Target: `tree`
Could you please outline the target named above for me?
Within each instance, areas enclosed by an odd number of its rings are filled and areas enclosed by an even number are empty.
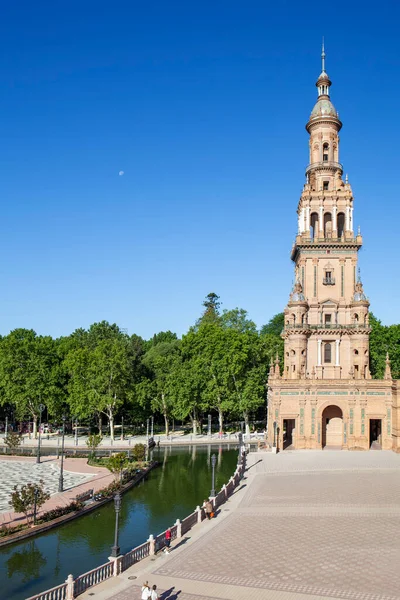
[[[142,348],[136,336],[130,338],[115,325],[111,325],[104,321],[90,327],[82,343],[68,352],[65,361],[69,377],[69,402],[72,413],[81,418],[86,418],[97,412],[106,415],[109,423],[111,439],[114,440],[114,421],[116,413],[127,399],[135,381],[139,376],[141,366],[140,359]]]
[[[263,335],[268,334],[272,334],[279,337],[284,327],[284,313],[279,313],[272,317],[267,324],[261,327],[260,333]]]
[[[256,324],[248,318],[248,314],[246,310],[238,308],[234,308],[236,309],[228,310],[224,309],[222,314],[220,318],[221,325],[223,328],[234,329],[241,333],[252,332],[256,333],[257,329]]]
[[[206,297],[203,303],[203,307],[205,308],[201,317],[196,323],[196,328],[202,323],[214,323],[218,322],[220,317],[219,312],[220,304],[219,300],[219,296],[213,292],[210,292]]]
[[[148,378],[140,384],[141,398],[145,401],[150,399],[151,408],[160,412],[164,418],[166,435],[169,436],[169,421],[173,398],[171,394],[171,377],[181,361],[180,348],[180,342],[176,339],[170,342],[164,341],[153,345],[143,357],[143,363],[147,370]]]
[[[107,463],[107,467],[114,475],[116,481],[121,482],[124,469],[128,466],[129,463],[125,452],[121,452],[112,455],[108,458]]]
[[[143,461],[145,458],[146,452],[146,448],[144,444],[135,444],[132,450],[132,455],[135,461]]]
[[[22,439],[20,434],[16,432],[8,431],[7,435],[4,439],[4,442],[8,448],[12,451],[14,451],[19,447],[21,443],[21,439]]]
[[[19,489],[17,484],[14,487],[9,504],[16,513],[21,513],[25,515],[28,524],[31,524],[33,517],[33,511],[35,503],[35,491],[36,493],[36,508],[38,509],[50,498],[50,494],[44,489],[44,481],[40,480],[38,484],[34,484],[30,483],[23,485]]]
[[[102,438],[101,434],[90,434],[86,442],[87,445],[90,450],[92,456],[95,457],[97,447],[100,445]]]
[[[0,347],[0,400],[2,404],[8,402],[14,405],[18,417],[22,419],[29,415],[33,420],[33,432],[36,437],[39,405],[43,403],[52,414],[56,413],[63,399],[63,391],[60,367],[61,360],[54,340],[48,336],[37,336],[33,330],[17,329],[1,340]]]

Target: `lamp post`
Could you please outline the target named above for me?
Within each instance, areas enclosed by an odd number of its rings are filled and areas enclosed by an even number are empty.
[[[8,416],[6,416],[5,421],[5,438],[7,437],[8,431]]]
[[[115,531],[114,544],[112,547],[111,557],[116,558],[118,557],[120,552],[120,548],[118,545],[119,523],[119,514],[121,507],[121,497],[120,493],[116,493],[114,497],[114,505],[116,517],[115,526]]]
[[[212,433],[212,422],[211,420],[212,418],[210,414],[208,416],[208,437],[211,437]]]
[[[273,446],[275,449],[276,445],[276,435],[277,423],[275,420],[273,423],[274,437],[273,442]]]
[[[78,423],[77,418],[76,416],[75,423],[75,446],[79,445],[78,444]]]
[[[214,453],[211,458],[212,472],[212,488],[210,494],[211,497],[215,497],[215,474],[216,456]]]
[[[62,417],[63,424],[62,433],[62,440],[61,455],[61,459],[60,472],[59,479],[58,492],[63,492],[63,470],[64,450],[64,445],[65,425],[66,417],[64,414]]]
[[[41,427],[42,417],[42,413],[45,407],[43,404],[39,404],[39,408],[38,406],[39,412],[39,427],[38,446],[37,450],[36,463],[39,464],[40,462],[40,454],[41,434]]]
[[[35,487],[34,494],[34,509],[33,520],[33,524],[36,525],[36,521],[37,505],[37,499],[39,494],[39,490],[38,487]]]
[[[243,435],[244,434],[240,433],[238,435],[239,446],[238,455],[238,465],[240,465],[242,460],[242,451]]]
[[[121,420],[121,440],[125,439],[124,438],[124,418],[122,415]]]
[[[151,419],[151,438],[155,437],[154,436],[154,416],[152,416]]]

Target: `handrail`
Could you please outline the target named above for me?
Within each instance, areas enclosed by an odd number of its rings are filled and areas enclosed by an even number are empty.
[[[90,588],[115,575],[121,573],[139,561],[154,554],[165,546],[165,538],[166,530],[155,538],[151,535],[148,541],[133,549],[128,553],[98,567],[78,577],[74,580],[71,574],[67,582],[36,595],[32,596],[28,600],[73,600]],[[246,454],[244,453],[233,475],[227,484],[223,486],[216,496],[211,499],[214,509],[222,505],[232,494],[242,479],[246,466]],[[202,522],[206,518],[205,511],[199,507],[181,521],[177,521],[171,528],[171,539],[181,538],[184,534],[197,524]],[[69,586],[71,591],[67,592]]]
[[[333,168],[341,170],[343,173],[343,168],[342,164],[334,161],[318,161],[320,162],[315,162],[308,165],[305,172],[306,174],[315,169],[326,168]]]

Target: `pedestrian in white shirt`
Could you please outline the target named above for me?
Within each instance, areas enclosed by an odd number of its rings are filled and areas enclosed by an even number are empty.
[[[147,581],[143,584],[141,592],[142,590],[141,600],[149,600],[151,597],[151,592],[150,587],[148,583],[148,581]]]
[[[152,600],[159,600],[159,596],[156,590],[157,586],[155,585],[153,585],[151,592],[151,596],[149,598]]]

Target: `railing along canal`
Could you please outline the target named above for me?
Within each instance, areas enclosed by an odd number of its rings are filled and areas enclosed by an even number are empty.
[[[165,540],[166,530],[157,536],[150,535],[149,540],[124,555],[118,557],[74,579],[70,574],[65,583],[33,596],[26,600],[73,600],[90,588],[114,576],[118,575],[141,560],[154,555],[165,547]],[[238,486],[242,478],[246,465],[246,455],[243,454],[241,461],[227,485],[223,484],[222,488],[214,498],[210,498],[215,510],[227,500]],[[206,517],[204,509],[198,506],[195,511],[181,521],[177,519],[176,523],[171,527],[171,540],[179,539],[193,527],[197,524],[202,522]]]

